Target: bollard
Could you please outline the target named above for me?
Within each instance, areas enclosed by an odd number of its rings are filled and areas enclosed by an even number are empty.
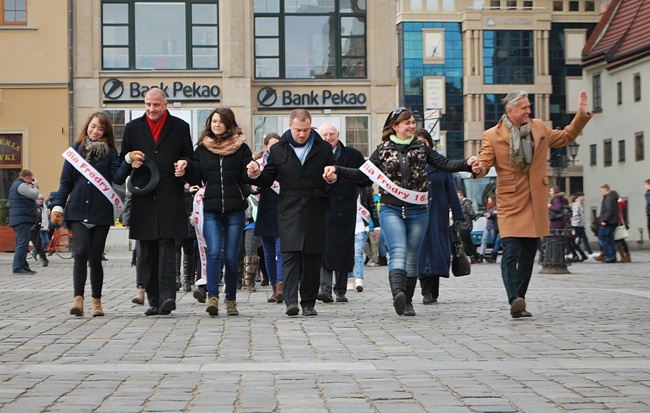
[[[544,267],[538,273],[545,274],[570,274],[570,272],[567,268],[567,263],[565,257],[567,250],[567,244],[570,234],[571,229],[566,229],[558,230],[552,229],[549,236],[542,237],[540,247],[540,257],[538,263]]]

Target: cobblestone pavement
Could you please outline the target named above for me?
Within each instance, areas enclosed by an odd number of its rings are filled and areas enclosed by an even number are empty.
[[[630,264],[603,264],[592,261],[572,265],[568,275],[539,274],[537,265],[526,301],[534,318],[511,320],[497,264],[474,265],[470,277],[442,279],[439,303],[423,307],[418,291],[416,298],[417,317],[396,317],[391,306],[386,267],[366,268],[366,288],[362,293],[348,292],[350,303],[317,304],[318,317],[285,317],[283,305],[267,303],[268,287],[258,287],[258,293],[238,292],[239,317],[210,317],[188,292],[178,294],[178,309],[170,316],[144,317],[144,307],[131,304],[135,277],[127,256],[110,255],[105,263],[104,317],[90,318],[89,285],[84,318],[67,314],[72,302],[72,261],[53,257],[50,266],[31,276],[11,274],[11,254],[0,254],[0,411],[5,412],[53,411],[58,412],[367,412],[650,412],[650,252],[633,251]]]

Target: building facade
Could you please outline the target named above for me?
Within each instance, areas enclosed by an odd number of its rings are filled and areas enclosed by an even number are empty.
[[[68,27],[68,0],[28,1],[12,1],[2,0],[0,6],[0,199],[6,199],[12,182],[17,178],[21,169],[31,169],[39,183],[40,190],[46,195],[58,188],[58,178],[62,163],[61,153],[68,147],[70,138],[69,117],[70,109]]]
[[[635,247],[650,239],[646,225],[644,180],[650,179],[650,161],[645,154],[645,132],[650,133],[650,118],[648,114],[648,102],[650,95],[650,8],[649,2],[613,0],[583,49],[583,68],[594,116],[584,131],[583,148],[584,180],[586,191],[585,207],[594,221],[600,212],[601,196],[598,190],[602,184],[607,184],[627,201],[629,232],[628,244]]]
[[[143,114],[143,95],[150,87],[160,87],[167,92],[171,113],[184,119],[190,124],[194,141],[198,138],[210,112],[219,105],[232,108],[253,151],[261,149],[264,135],[271,132],[281,133],[288,128],[288,115],[291,109],[301,107],[310,109],[316,127],[327,120],[339,126],[343,143],[360,149],[366,156],[376,142],[385,117],[396,105],[396,50],[393,1],[388,0],[367,1],[359,0],[317,1],[253,0],[236,1],[220,0],[74,0],[74,124],[79,125],[89,113],[100,108],[110,114],[119,137],[125,123]]]
[[[578,92],[585,88],[580,65],[582,48],[599,19],[604,2],[600,1],[448,0],[397,0],[396,18],[400,56],[398,74],[400,103],[421,114],[423,123],[439,141],[441,148],[451,159],[478,153],[483,131],[495,125],[504,111],[500,100],[514,89],[525,89],[533,106],[533,116],[543,120],[551,127],[565,127],[577,111]],[[565,191],[583,190],[580,157],[573,161],[564,147],[549,154],[549,175]]]

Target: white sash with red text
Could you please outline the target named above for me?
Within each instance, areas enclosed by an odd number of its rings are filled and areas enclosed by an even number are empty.
[[[365,222],[367,224],[371,221],[371,216],[370,211],[361,204],[359,197],[357,199],[357,213]]]
[[[359,169],[379,186],[397,198],[411,204],[424,205],[428,205],[428,192],[419,192],[402,188],[397,185],[387,177],[386,177],[382,171],[378,168],[368,159]]]
[[[201,278],[195,282],[195,285],[206,285],[207,283],[206,271],[207,267],[207,260],[206,249],[207,245],[203,233],[204,214],[203,211],[203,200],[205,193],[205,185],[198,190],[194,196],[193,205],[192,218],[191,216],[192,223],[195,229],[197,241],[199,249],[201,270]]]
[[[109,182],[75,150],[71,146],[67,150],[62,153],[62,157],[68,162],[98,189],[109,201],[113,206],[114,209],[119,211],[123,210],[124,206],[122,201]]]

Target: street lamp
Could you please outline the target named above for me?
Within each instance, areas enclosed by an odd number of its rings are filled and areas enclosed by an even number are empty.
[[[575,165],[575,159],[577,155],[578,151],[580,145],[576,142],[575,141],[568,145],[569,156],[570,155],[572,159],[572,165]]]

